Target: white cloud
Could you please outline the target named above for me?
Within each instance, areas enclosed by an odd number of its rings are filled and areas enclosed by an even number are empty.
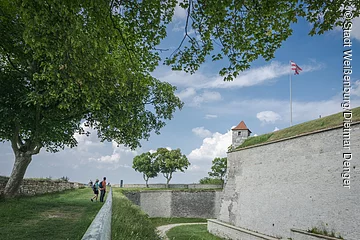
[[[279,128],[278,127],[274,127],[276,128],[272,131],[274,132],[279,130]]]
[[[103,163],[115,164],[120,162],[123,158],[130,156],[133,157],[137,155],[138,154],[136,151],[129,149],[131,148],[126,147],[123,145],[119,145],[114,141],[112,141],[112,146],[113,152],[111,155],[107,155],[96,158],[89,158],[90,161],[95,161]]]
[[[175,8],[174,15],[174,19],[177,20],[182,20],[186,19],[187,15],[187,10],[181,7],[180,7],[179,3],[184,1],[179,0]]]
[[[275,123],[276,121],[281,120],[281,116],[277,113],[272,111],[264,111],[257,113],[256,117],[263,123]]]
[[[198,128],[193,128],[192,131],[194,134],[198,136],[203,138],[211,136],[212,134],[211,132],[203,127],[196,127]]]
[[[97,132],[96,130],[89,127],[86,127],[83,122],[80,126],[84,129],[85,132],[89,132],[91,134],[88,136],[85,134],[74,133],[74,137],[78,143],[76,150],[81,151],[85,151],[89,149],[90,148],[95,147],[104,146],[104,143],[100,142],[99,138],[97,136]]]
[[[259,135],[256,134],[253,135],[254,137]]]
[[[219,116],[211,114],[206,114],[205,117],[205,119],[211,119],[216,118]]]
[[[350,34],[351,34],[351,38],[360,41],[360,17],[357,17],[352,20],[353,25],[352,26]],[[338,26],[336,28],[335,26],[335,31],[341,31],[341,32],[343,31],[342,27]]]
[[[185,29],[185,25],[183,21],[176,21],[178,22],[174,22],[174,25],[172,29],[173,32],[178,32],[183,31],[184,33]]]
[[[228,116],[237,116],[242,115],[255,116],[265,108],[271,109],[282,117],[275,123],[280,124],[290,124],[290,120],[289,101],[272,99],[255,99],[257,98],[249,100],[239,100],[223,104],[220,106],[214,106],[204,107],[204,110],[213,112],[219,115]],[[295,124],[306,121],[317,119],[320,115],[324,117],[342,111],[341,104],[343,100],[342,97],[342,93],[339,93],[331,99],[316,101],[292,101],[292,108],[293,112],[292,117],[294,125]],[[351,107],[354,108],[360,106],[360,99],[354,97],[351,101]],[[237,108],[237,112],[233,110]]]
[[[119,162],[120,158],[120,154],[118,153],[113,153],[112,155],[102,156],[100,158],[96,159],[93,159],[99,162],[111,163],[115,163]]]
[[[186,99],[190,99],[188,98],[192,97],[196,95],[196,92],[194,88],[187,88],[181,91],[181,92],[176,94],[183,102]]]
[[[152,149],[147,152],[150,152],[152,155],[152,153],[156,153],[158,151],[156,150]],[[170,147],[165,147],[166,149],[170,151],[171,150],[173,149]]]
[[[217,157],[225,157],[227,152],[228,148],[231,144],[232,138],[231,140],[232,133],[230,129],[229,131],[223,134],[219,133],[220,132],[213,133],[211,137],[208,137],[204,139],[202,145],[198,148],[192,150],[188,156],[190,162],[195,160],[196,161],[202,161],[206,160],[210,161]]]
[[[282,63],[274,61],[264,66],[250,69],[241,73],[232,81],[224,81],[222,77],[218,75],[214,76],[209,76],[199,71],[194,74],[188,74],[182,71],[169,71],[161,72],[161,70],[156,73],[156,77],[163,81],[168,82],[179,87],[191,88],[198,89],[213,89],[238,88],[247,87],[264,84],[275,80],[276,78],[287,75],[289,74],[290,68],[288,63]],[[298,65],[303,69],[302,74],[313,71],[318,70],[323,67],[323,65],[312,61],[308,65],[297,62]]]
[[[209,91],[204,91],[203,93],[194,97],[190,105],[199,106],[203,103],[206,103],[220,101],[222,98],[220,93],[219,92]]]
[[[198,165],[192,164],[194,165],[190,165],[187,170],[187,171],[196,172],[200,172],[204,171],[204,168]]]
[[[360,40],[360,17],[356,17],[358,18],[353,19],[352,37],[358,40],[359,42]]]
[[[200,107],[202,104],[207,103],[219,101],[222,99],[221,95],[219,92],[211,91],[206,90],[199,94],[197,94],[197,92],[194,88],[190,87],[183,90],[176,94],[180,99],[190,106],[196,107]]]
[[[113,170],[115,170],[121,167],[122,168],[128,168],[132,169],[132,166],[131,166],[127,164],[114,163],[110,165],[108,163],[107,165],[99,163],[96,167],[98,169]]]
[[[352,95],[359,96],[360,98],[360,80],[356,80],[358,81],[355,81],[352,87],[351,92]]]

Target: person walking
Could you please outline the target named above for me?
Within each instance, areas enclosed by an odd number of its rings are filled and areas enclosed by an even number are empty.
[[[91,198],[92,203],[94,199],[97,201],[99,192],[98,189],[99,191],[99,181],[97,178],[96,181],[93,186],[93,191],[95,195]]]
[[[99,186],[100,188],[100,202],[104,202],[105,192],[106,194],[106,177],[104,177],[102,182],[101,182]]]

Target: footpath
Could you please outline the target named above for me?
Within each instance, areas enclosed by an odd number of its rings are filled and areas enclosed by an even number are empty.
[[[164,240],[169,240],[166,235],[166,232],[170,230],[171,228],[184,225],[193,225],[206,224],[208,223],[201,222],[199,223],[182,223],[174,224],[164,225],[157,227],[158,233],[159,231],[159,236]]]

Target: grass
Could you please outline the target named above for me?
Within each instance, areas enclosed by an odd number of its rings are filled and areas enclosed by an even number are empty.
[[[176,217],[170,218],[166,218],[157,217],[153,218],[149,218],[156,227],[163,225],[173,224],[180,223],[194,223],[203,222],[207,222],[207,219],[201,218],[174,218]]]
[[[342,239],[344,238],[339,234],[337,237],[335,231],[332,231],[330,232],[325,229],[319,229],[315,227],[312,227],[314,228],[308,230],[308,232],[321,235],[337,238]]]
[[[171,240],[190,240],[188,239],[195,240],[219,240],[223,239],[211,234],[207,231],[207,226],[205,225],[186,225],[182,226],[174,227],[167,232],[167,237]]]
[[[135,205],[122,194],[122,189],[118,188],[113,188],[113,195],[112,218],[112,239],[121,240],[138,240],[149,239],[153,240],[160,239],[156,232],[156,227],[148,217],[148,215],[142,211],[139,207]]]
[[[310,121],[300,124],[284,129],[278,131],[257,136],[246,139],[237,149],[239,149],[258,144],[270,142],[290,137],[293,137],[301,134],[308,133],[319,130],[325,129],[342,125],[344,120],[342,112],[336,114],[314,120]],[[360,121],[360,107],[352,109],[352,122]]]
[[[54,193],[31,197],[22,197],[0,201],[0,230],[2,239],[10,239],[14,240],[33,239],[40,240],[57,239],[61,240],[68,239],[81,239],[102,205],[100,202],[96,203],[90,201],[92,194],[91,189],[68,190],[60,193]]]

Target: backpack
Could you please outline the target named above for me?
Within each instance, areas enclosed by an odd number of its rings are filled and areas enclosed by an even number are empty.
[[[102,182],[99,183],[99,188],[103,188]]]
[[[94,189],[92,190],[96,190],[96,184],[94,184],[92,188]]]

